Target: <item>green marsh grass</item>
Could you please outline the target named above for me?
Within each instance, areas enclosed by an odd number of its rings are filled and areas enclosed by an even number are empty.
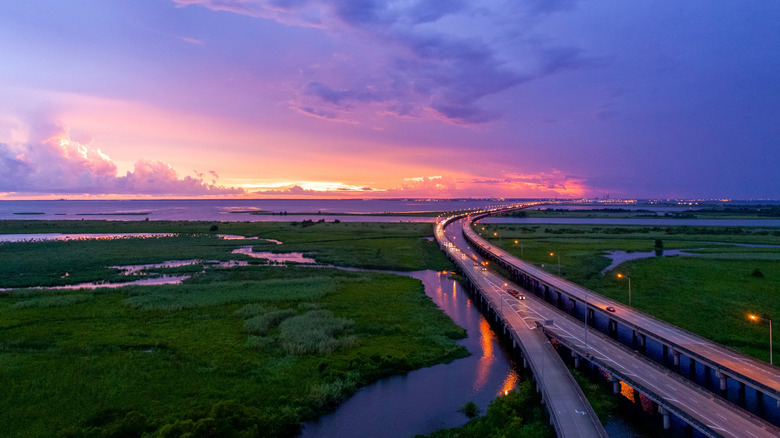
[[[19,309],[35,307],[47,308],[50,307],[63,307],[87,301],[92,299],[92,295],[86,294],[63,294],[65,295],[45,296],[41,296],[18,301],[12,305],[12,309]]]
[[[520,383],[517,389],[492,401],[484,415],[475,417],[462,427],[442,430],[429,435],[428,438],[467,438],[500,437],[549,438],[555,437],[554,429],[549,425],[549,419],[539,396],[534,390],[532,382],[527,380]]]
[[[356,336],[346,336],[336,337],[355,324],[352,320],[334,317],[333,312],[326,310],[312,310],[303,314],[283,319],[279,327],[280,332],[279,339],[282,346],[289,354],[330,353],[343,346],[355,346],[358,342]]]
[[[280,323],[289,318],[296,315],[295,311],[291,309],[286,309],[282,310],[276,310],[254,316],[244,321],[244,327],[245,331],[254,335],[263,336],[267,335],[269,331],[279,325]]]
[[[338,404],[360,387],[382,378],[466,356],[466,350],[454,341],[466,335],[424,293],[420,281],[395,275],[320,268],[259,266],[198,270],[193,277],[180,285],[72,291],[27,289],[0,293],[0,380],[5,384],[0,396],[0,427],[7,436],[173,436],[204,433],[293,436],[302,421],[312,419]],[[306,246],[306,250],[358,265],[367,252],[383,251],[371,264],[401,270],[450,267],[433,243],[423,238],[431,234],[430,224],[318,224],[304,229],[287,224],[219,224],[220,232],[280,239],[283,245],[253,241],[229,241],[202,234],[166,238],[3,244],[0,253],[0,287],[23,287],[123,279],[110,265],[143,264],[185,259],[218,260],[236,259],[231,249],[249,244],[268,250],[292,251],[293,245]],[[3,232],[165,232],[204,233],[211,223],[181,223],[77,221],[70,224],[20,221]],[[281,311],[289,318],[270,323],[263,337],[247,332],[245,324],[250,318]],[[67,307],[49,307],[53,303],[66,303]],[[305,332],[316,342],[298,335]]]

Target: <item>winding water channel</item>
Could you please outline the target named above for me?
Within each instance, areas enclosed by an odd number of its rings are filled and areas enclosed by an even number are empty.
[[[519,379],[509,356],[502,348],[494,332],[459,284],[445,274],[434,271],[398,273],[422,280],[427,295],[459,325],[467,330],[468,338],[459,341],[472,355],[452,362],[413,371],[405,375],[388,378],[363,388],[332,413],[322,417],[317,421],[306,424],[300,436],[304,438],[410,437],[419,434],[429,434],[441,429],[462,426],[469,419],[457,410],[468,402],[473,400],[484,414],[488,404],[500,394],[515,389]]]
[[[520,379],[510,355],[504,350],[490,325],[458,283],[445,273],[427,270],[412,272],[392,272],[399,275],[404,275],[421,280],[426,293],[454,322],[467,330],[468,337],[459,341],[472,354],[468,357],[381,380],[360,390],[335,411],[305,425],[300,435],[302,438],[409,437],[463,425],[469,420],[459,409],[468,402],[474,402],[484,414],[489,403],[501,394],[515,389]],[[51,288],[76,289],[125,286],[132,284],[177,284],[190,275],[176,276],[145,277],[145,270],[153,268],[169,268],[203,263],[199,260],[175,260],[162,263],[141,265],[111,266],[127,275],[142,277],[134,281],[118,283],[88,283]],[[249,246],[236,249],[234,253],[266,259],[271,263],[294,261],[300,263],[315,263],[299,253],[254,253]],[[620,418],[607,424],[608,433],[613,437],[643,436]],[[228,262],[205,262],[210,267],[228,268],[234,266],[247,265],[246,261],[233,260]],[[127,237],[120,235],[70,235],[68,239]],[[20,235],[12,241],[47,240],[40,235]],[[228,236],[236,239],[242,236]]]

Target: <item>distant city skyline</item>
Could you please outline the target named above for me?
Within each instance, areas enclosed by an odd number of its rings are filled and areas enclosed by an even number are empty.
[[[230,198],[590,198],[683,199],[780,199],[780,45],[780,3],[755,0],[620,2],[547,1],[253,0],[74,0],[31,0],[0,5],[0,199],[163,198],[211,197]]]

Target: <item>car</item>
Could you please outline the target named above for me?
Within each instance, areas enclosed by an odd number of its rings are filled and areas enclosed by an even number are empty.
[[[616,312],[616,311],[615,307],[611,306],[607,306],[609,307],[606,307],[606,310],[610,312]]]
[[[487,271],[487,268],[483,266],[481,268],[482,271]]]
[[[519,300],[525,300],[525,295],[516,290],[512,289],[508,289],[505,291]]]

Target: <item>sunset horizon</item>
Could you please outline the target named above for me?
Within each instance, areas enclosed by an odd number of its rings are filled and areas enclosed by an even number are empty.
[[[770,163],[780,161],[780,80],[780,40],[774,32],[780,9],[775,3],[659,3],[627,6],[619,2],[596,5],[573,1],[505,3],[473,2],[384,2],[175,0],[126,4],[86,0],[66,5],[56,1],[10,2],[0,7],[3,66],[0,75],[0,199],[135,197],[169,197],[550,198],[683,198],[780,199],[780,184]]]

